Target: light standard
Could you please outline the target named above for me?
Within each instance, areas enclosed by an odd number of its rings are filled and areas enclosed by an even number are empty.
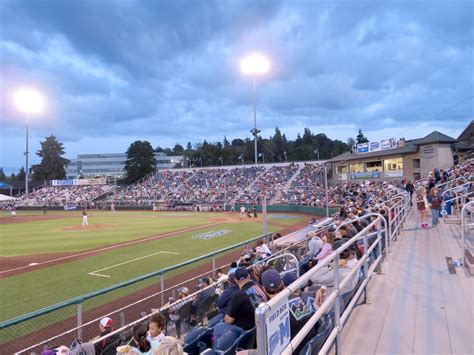
[[[319,149],[315,149],[314,152],[317,156],[318,158],[318,162],[320,160],[320,156]]]
[[[270,64],[267,58],[260,54],[254,54],[248,56],[241,61],[241,72],[246,75],[251,75],[253,79],[253,97],[254,119],[254,128],[250,131],[254,137],[254,151],[255,165],[259,164],[258,163],[257,140],[258,133],[260,133],[256,126],[256,75],[267,73],[270,67]]]
[[[28,148],[29,121],[30,114],[38,113],[42,111],[44,106],[44,101],[42,95],[38,92],[32,89],[22,88],[15,91],[13,96],[14,102],[18,109],[22,112],[26,114],[26,129],[25,162],[25,194],[29,193],[28,192],[29,166],[28,157],[29,153]]]

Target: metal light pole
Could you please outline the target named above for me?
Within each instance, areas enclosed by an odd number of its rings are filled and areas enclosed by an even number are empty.
[[[257,143],[258,133],[261,131],[257,129],[256,122],[256,75],[263,74],[269,70],[270,64],[267,58],[260,54],[253,54],[243,59],[241,63],[241,69],[242,73],[248,75],[252,75],[253,83],[253,98],[254,120],[254,126],[251,132],[254,137],[254,153],[255,165],[259,164],[258,163],[258,152]]]
[[[329,217],[329,213],[328,196],[328,189],[327,172],[327,168],[326,164],[324,164],[324,168],[325,176],[324,174],[325,180],[325,190],[326,208],[326,216],[327,218]]]
[[[29,169],[29,160],[28,162],[29,154],[29,148],[28,144],[29,132],[29,112],[26,112],[26,141],[25,160],[25,194],[29,193],[28,192]]]
[[[30,88],[22,88],[16,90],[13,94],[13,100],[18,109],[22,112],[26,114],[26,132],[25,155],[25,194],[27,194],[29,189],[28,187],[29,173],[29,141],[28,143],[29,135],[29,122],[30,114],[38,113],[42,111],[44,104],[44,100],[41,94],[35,90]]]
[[[254,126],[253,130],[254,138],[254,147],[255,165],[259,164],[258,163],[258,156],[257,139],[258,131],[257,133],[256,118],[256,80],[254,76],[253,79],[253,97],[254,117]]]

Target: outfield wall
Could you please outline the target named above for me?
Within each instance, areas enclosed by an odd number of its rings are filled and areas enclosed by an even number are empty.
[[[295,205],[267,205],[267,212],[277,212],[298,213],[302,213],[315,215],[322,216],[326,216],[326,209],[322,207],[305,206]],[[152,206],[117,206],[116,204],[115,209],[118,210],[132,210],[136,211],[141,210],[152,210]],[[262,213],[262,205],[239,204],[235,204],[235,210],[237,213],[242,205],[246,207],[246,209],[256,207],[258,212]],[[16,210],[42,211],[42,206],[20,206]],[[60,211],[64,210],[64,206],[48,206],[48,211]],[[333,215],[337,213],[339,209],[329,208],[329,215]],[[226,205],[226,211],[231,211],[231,205]],[[204,206],[208,207],[213,205],[201,204],[195,204],[198,206]],[[77,206],[76,210],[81,210],[83,207]]]
[[[312,215],[326,216],[326,208],[320,207],[307,206],[293,205],[267,205],[267,212],[278,212],[297,213],[314,214]],[[247,209],[251,208],[256,207],[258,212],[262,212],[262,205],[239,204],[235,204],[235,210],[237,213],[242,205]],[[339,209],[329,208],[329,216],[336,214]],[[226,211],[230,211],[232,206],[226,206]]]

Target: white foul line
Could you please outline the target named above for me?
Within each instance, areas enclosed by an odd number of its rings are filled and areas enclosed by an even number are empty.
[[[137,258],[130,260],[117,264],[104,268],[93,271],[89,273],[88,274],[92,276],[107,277],[111,277],[110,275],[100,274],[98,272],[114,268],[123,265],[139,260],[147,258],[155,255],[162,254],[170,254],[179,255],[180,253],[175,252],[159,251],[161,252],[154,253]]]
[[[40,265],[52,263],[59,261],[70,259],[89,254],[103,252],[101,251],[111,250],[130,245],[137,244],[145,242],[159,239],[163,237],[170,236],[195,230],[210,227],[216,226],[220,224],[226,223],[228,221],[223,221],[206,225],[198,226],[176,231],[169,232],[145,238],[122,243],[117,244],[97,249],[90,250],[88,251],[49,260],[42,262],[37,263],[36,265]],[[34,266],[30,265],[27,265],[23,266],[1,271],[0,270],[0,274],[6,273],[14,271],[29,268]]]

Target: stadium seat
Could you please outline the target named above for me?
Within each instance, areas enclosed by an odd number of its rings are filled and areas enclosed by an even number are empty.
[[[247,349],[255,347],[256,331],[256,327],[255,327],[241,334],[231,345],[224,349],[216,349],[221,352],[218,354],[231,355],[235,354],[238,349],[241,350]],[[234,331],[229,331],[223,335],[220,339],[224,345],[229,343],[225,338],[229,337],[229,339],[233,339],[235,337],[233,334]]]
[[[199,354],[201,350],[211,347],[211,338],[213,333],[213,329],[208,327],[200,327],[188,333],[185,337],[183,344],[183,348],[184,352],[191,355],[195,355]]]
[[[303,347],[299,353],[299,355],[308,355],[317,354],[321,348],[325,341],[329,335],[333,327],[333,323],[330,314],[326,314],[318,321],[318,327],[317,334]]]
[[[198,323],[201,324],[211,310],[215,308],[214,304],[219,296],[217,294],[205,300],[203,304],[196,310],[196,314],[198,318]]]

